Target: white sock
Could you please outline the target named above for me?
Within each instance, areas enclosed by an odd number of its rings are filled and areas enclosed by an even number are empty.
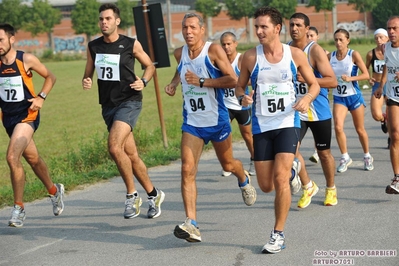
[[[309,183],[305,185],[306,190],[312,188],[313,187],[313,183],[311,180]]]
[[[369,152],[368,152],[364,154],[364,158],[368,158],[366,157],[370,158],[371,156]]]
[[[346,160],[350,158],[348,153],[345,153],[341,155],[341,158],[344,158]]]

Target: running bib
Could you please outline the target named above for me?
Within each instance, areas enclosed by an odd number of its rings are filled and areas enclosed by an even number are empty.
[[[98,78],[98,79],[106,81],[120,81],[120,71],[119,67],[120,59],[120,55],[118,54],[96,54],[95,62],[95,66]]]
[[[357,94],[356,93],[356,91],[354,87],[352,82],[344,82],[340,76],[337,80],[338,80],[338,86],[333,91],[333,95],[335,96],[346,97]]]
[[[4,77],[0,78],[0,95],[1,99],[5,102],[20,102],[24,100],[24,92],[22,78],[21,76],[16,76],[14,77]]]
[[[280,112],[282,113],[286,111],[286,105],[292,103],[290,92],[290,87],[285,84],[259,84],[258,88],[259,90],[259,95],[261,106],[261,115],[266,116],[274,116]]]
[[[188,113],[203,113],[211,111],[211,105],[209,95],[209,89],[207,88],[202,88],[190,85],[189,86],[188,84],[187,89],[183,89],[184,99],[186,109]]]
[[[376,73],[380,73],[380,75],[383,71],[383,66],[385,65],[385,61],[383,60],[376,60],[375,59],[373,68]]]
[[[306,83],[296,82],[295,83],[295,87],[297,98],[301,98],[305,96],[308,91],[308,85]]]
[[[393,75],[393,78],[387,82],[389,90],[387,90],[387,96],[391,96],[391,98],[398,99],[399,99],[399,83],[394,79],[395,77],[395,75]],[[388,77],[389,79],[389,76]]]

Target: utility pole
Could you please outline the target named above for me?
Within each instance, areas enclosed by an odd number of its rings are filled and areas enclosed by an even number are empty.
[[[167,138],[164,120],[163,115],[163,111],[161,99],[157,74],[156,68],[153,76],[154,84],[156,95],[159,116],[162,134],[164,148],[168,148]],[[151,34],[150,24],[148,15],[149,9],[148,10],[148,5],[145,0],[141,0],[143,8],[143,11],[144,21],[148,45],[149,55],[153,63],[155,60],[155,58],[153,46]]]

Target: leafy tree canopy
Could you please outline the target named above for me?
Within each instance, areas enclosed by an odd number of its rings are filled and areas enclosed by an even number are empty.
[[[60,23],[62,16],[60,10],[54,8],[49,4],[48,0],[34,0],[31,7],[28,7],[29,11],[27,14],[27,22],[23,24],[23,29],[29,32],[34,36],[36,36],[41,33],[49,33],[53,31],[54,26]]]
[[[3,23],[7,23],[11,25],[15,28],[16,31],[22,28],[23,23],[26,21],[27,8],[29,8],[24,4],[22,4],[22,0],[3,0],[0,4],[0,21]]]
[[[100,32],[99,26],[98,25],[98,21],[99,13],[98,9],[100,5],[96,0],[77,0],[75,7],[71,12],[72,27],[75,31],[76,34],[86,34],[89,41],[92,36]]]
[[[199,0],[195,2],[195,10],[203,15],[204,20],[205,19],[209,17],[215,17],[219,14],[221,10],[221,5],[220,7],[219,3],[214,0]]]
[[[322,10],[332,11],[332,10],[335,6],[335,0],[310,0],[308,6],[309,7],[313,6],[315,8],[316,12],[320,12]]]
[[[119,28],[123,29],[127,29],[134,25],[133,8],[133,7],[137,6],[139,2],[134,2],[130,0],[118,0],[116,3],[117,6],[120,10],[121,24],[120,22]]]
[[[273,7],[279,10],[279,11],[282,15],[284,19],[289,19],[293,13],[294,14],[296,12],[297,2],[297,0],[264,0],[261,2],[265,5]]]
[[[374,24],[376,28],[386,28],[389,17],[395,15],[399,15],[399,6],[397,0],[385,0],[381,2],[373,9],[372,13]]]
[[[253,1],[251,0],[225,0],[225,4],[227,8],[228,9],[227,14],[231,19],[236,20],[240,20],[245,17],[252,17],[255,10],[255,5]]]
[[[355,5],[356,10],[357,10],[362,13],[372,11],[375,7],[379,5],[382,0],[348,0],[348,5],[353,4]]]

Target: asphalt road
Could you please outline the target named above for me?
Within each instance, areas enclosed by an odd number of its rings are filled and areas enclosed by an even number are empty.
[[[393,175],[388,152],[386,148],[387,136],[382,133],[379,123],[372,121],[369,107],[366,111],[366,128],[369,134],[371,154],[374,158],[375,170],[368,172],[363,170],[363,153],[349,114],[346,121],[348,147],[353,163],[346,172],[335,176],[338,190],[338,205],[331,207],[323,207],[325,182],[320,165],[306,161],[310,176],[319,185],[320,190],[306,210],[295,207],[301,193],[294,196],[285,230],[287,248],[278,254],[261,254],[261,248],[267,242],[274,223],[274,193],[265,194],[260,191],[254,178],[254,184],[259,195],[254,206],[248,207],[243,203],[235,177],[222,177],[220,166],[212,150],[204,153],[201,159],[197,178],[198,192],[198,220],[203,242],[199,243],[189,243],[174,237],[173,228],[185,220],[185,216],[180,191],[180,160],[168,165],[148,169],[154,184],[166,193],[166,199],[162,206],[162,215],[155,219],[146,219],[148,204],[144,201],[141,215],[133,219],[123,219],[125,191],[122,179],[117,177],[105,182],[89,186],[81,190],[67,191],[65,198],[65,210],[60,217],[53,216],[51,202],[47,199],[39,200],[25,205],[27,216],[23,228],[11,228],[7,226],[11,208],[0,209],[0,265],[127,265],[251,265],[399,265],[398,246],[398,209],[399,195],[386,195],[385,189]],[[249,156],[242,141],[234,144],[235,156],[240,159],[248,166]],[[301,150],[306,159],[313,153],[312,136],[310,131],[304,140]],[[340,155],[334,135],[332,143],[332,150],[337,166]],[[138,185],[138,190],[145,200],[144,190]],[[365,99],[369,99],[369,92],[365,92]]]

